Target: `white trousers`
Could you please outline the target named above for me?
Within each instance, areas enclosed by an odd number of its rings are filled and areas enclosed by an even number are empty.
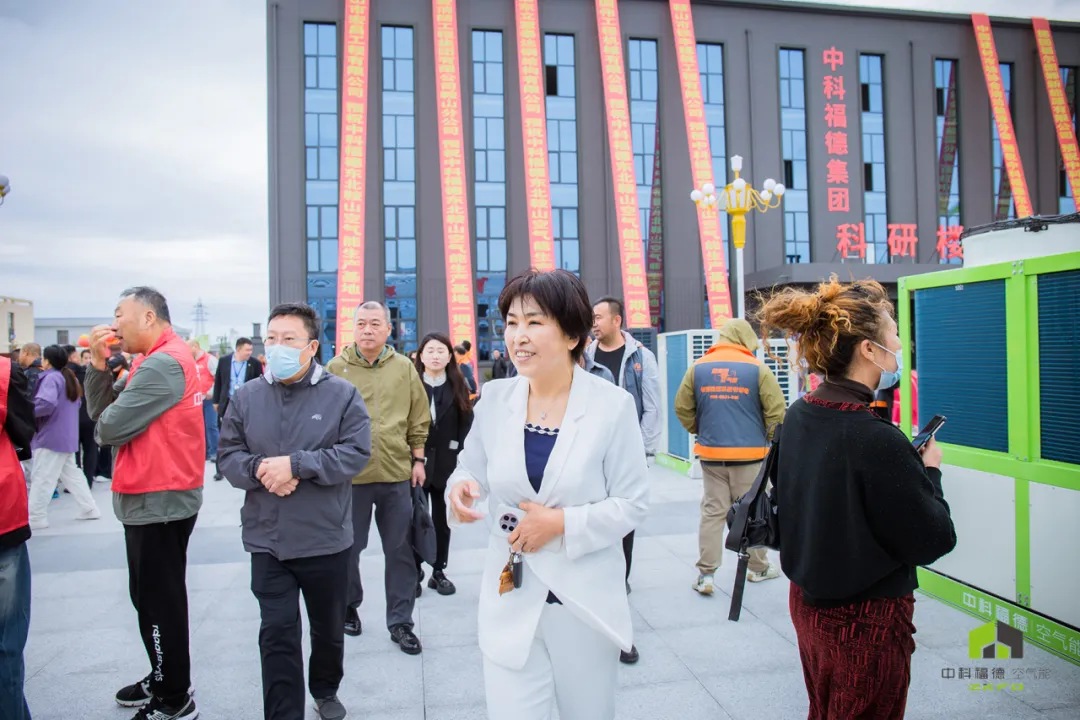
[[[72,494],[81,511],[78,517],[85,519],[100,517],[100,511],[92,495],[84,474],[76,465],[75,453],[62,453],[44,449],[36,449],[34,453],[28,502],[30,523],[36,525],[47,524],[47,515],[48,505],[59,481]]]
[[[488,716],[489,720],[550,720],[553,708],[556,703],[562,720],[614,720],[619,651],[618,646],[606,636],[586,625],[562,605],[545,605],[526,665],[520,670],[512,670],[484,659],[484,671]]]

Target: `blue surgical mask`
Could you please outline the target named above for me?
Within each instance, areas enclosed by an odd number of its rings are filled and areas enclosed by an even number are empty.
[[[268,368],[272,376],[278,380],[286,380],[298,374],[302,368],[301,355],[307,346],[299,349],[281,344],[266,346],[266,355]]]
[[[895,357],[897,368],[895,371],[888,371],[881,366],[874,363],[877,367],[881,368],[881,374],[877,390],[885,390],[895,385],[900,379],[902,371],[902,350],[899,350],[894,353],[884,346],[875,342],[876,345]]]

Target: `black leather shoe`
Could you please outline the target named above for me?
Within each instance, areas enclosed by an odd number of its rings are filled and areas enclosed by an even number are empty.
[[[630,652],[620,651],[620,661],[625,664],[634,664],[638,662],[639,658],[639,654],[635,646],[632,647]]]
[[[428,583],[428,587],[437,591],[439,595],[447,596],[452,595],[456,592],[456,588],[452,582],[447,579],[442,570],[435,570],[432,576]]]
[[[398,625],[390,630],[391,639],[399,646],[402,652],[411,655],[416,655],[421,653],[422,647],[418,638],[408,625]]]
[[[352,636],[360,636],[362,633],[362,624],[355,610],[350,609],[347,614],[344,629],[345,634]]]
[[[417,582],[415,593],[415,598],[420,598],[422,593],[423,588],[421,583]]]
[[[346,716],[346,711],[343,705],[339,700],[336,695],[325,698],[315,700],[315,707],[319,720],[343,720]]]
[[[632,590],[628,580],[625,583],[626,594],[628,595],[630,594]]]

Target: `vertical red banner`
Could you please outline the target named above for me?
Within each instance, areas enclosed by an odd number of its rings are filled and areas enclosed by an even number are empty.
[[[712,159],[702,97],[695,36],[690,0],[669,0],[688,138],[694,187],[700,188],[707,183],[719,182],[723,186],[724,178],[713,178]],[[720,328],[732,315],[731,299],[720,227],[715,214],[700,206],[698,212],[699,231],[703,255],[706,287],[708,296],[711,327]]]
[[[336,305],[336,348],[338,353],[352,341],[355,309],[364,299],[364,239],[366,143],[368,92],[368,55],[370,47],[370,10],[368,0],[346,0],[344,18],[341,111],[338,241],[339,247]]]
[[[1018,218],[1022,218],[1032,215],[1033,211],[1009,108],[1005,95],[1000,72],[999,61],[988,15],[975,13],[971,16],[994,118],[998,132],[1005,167],[1013,193]]]
[[[515,0],[518,64],[525,165],[525,182],[528,216],[530,259],[533,268],[543,271],[556,269],[552,223],[546,128],[545,88],[543,75],[542,40],[539,25],[537,0]]]
[[[475,347],[477,343],[469,213],[466,189],[465,153],[461,99],[460,70],[456,12],[456,0],[432,0],[437,98],[438,102],[438,133],[443,210],[444,248],[450,338],[455,345],[467,340]]]
[[[1062,84],[1058,60],[1049,24],[1045,18],[1033,18],[1032,22],[1035,30],[1036,41],[1062,158],[1068,180],[1075,196],[1080,190],[1080,155],[1069,102]]]
[[[640,228],[628,99],[620,26],[616,0],[595,0],[602,75],[605,99],[609,147],[611,157],[617,227],[627,328],[652,328],[648,290],[644,261],[643,240]]]

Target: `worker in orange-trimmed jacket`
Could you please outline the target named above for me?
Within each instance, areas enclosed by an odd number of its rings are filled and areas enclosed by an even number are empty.
[[[29,720],[30,714],[23,692],[25,676],[24,652],[30,624],[31,592],[31,569],[26,543],[32,534],[29,523],[26,483],[20,461],[30,459],[32,438],[35,430],[34,407],[29,398],[29,381],[21,366],[0,355],[0,717]]]
[[[733,502],[750,490],[767,452],[775,426],[783,420],[786,409],[785,397],[772,371],[754,355],[760,345],[752,327],[743,319],[731,319],[719,330],[720,341],[689,368],[675,398],[675,412],[682,425],[698,438],[693,451],[701,460],[704,484],[699,533],[699,575],[693,589],[704,595],[712,595],[715,572],[721,564],[724,550],[723,538],[728,511]],[[748,579],[757,582],[778,577],[778,570],[769,564],[765,548],[750,550]]]

